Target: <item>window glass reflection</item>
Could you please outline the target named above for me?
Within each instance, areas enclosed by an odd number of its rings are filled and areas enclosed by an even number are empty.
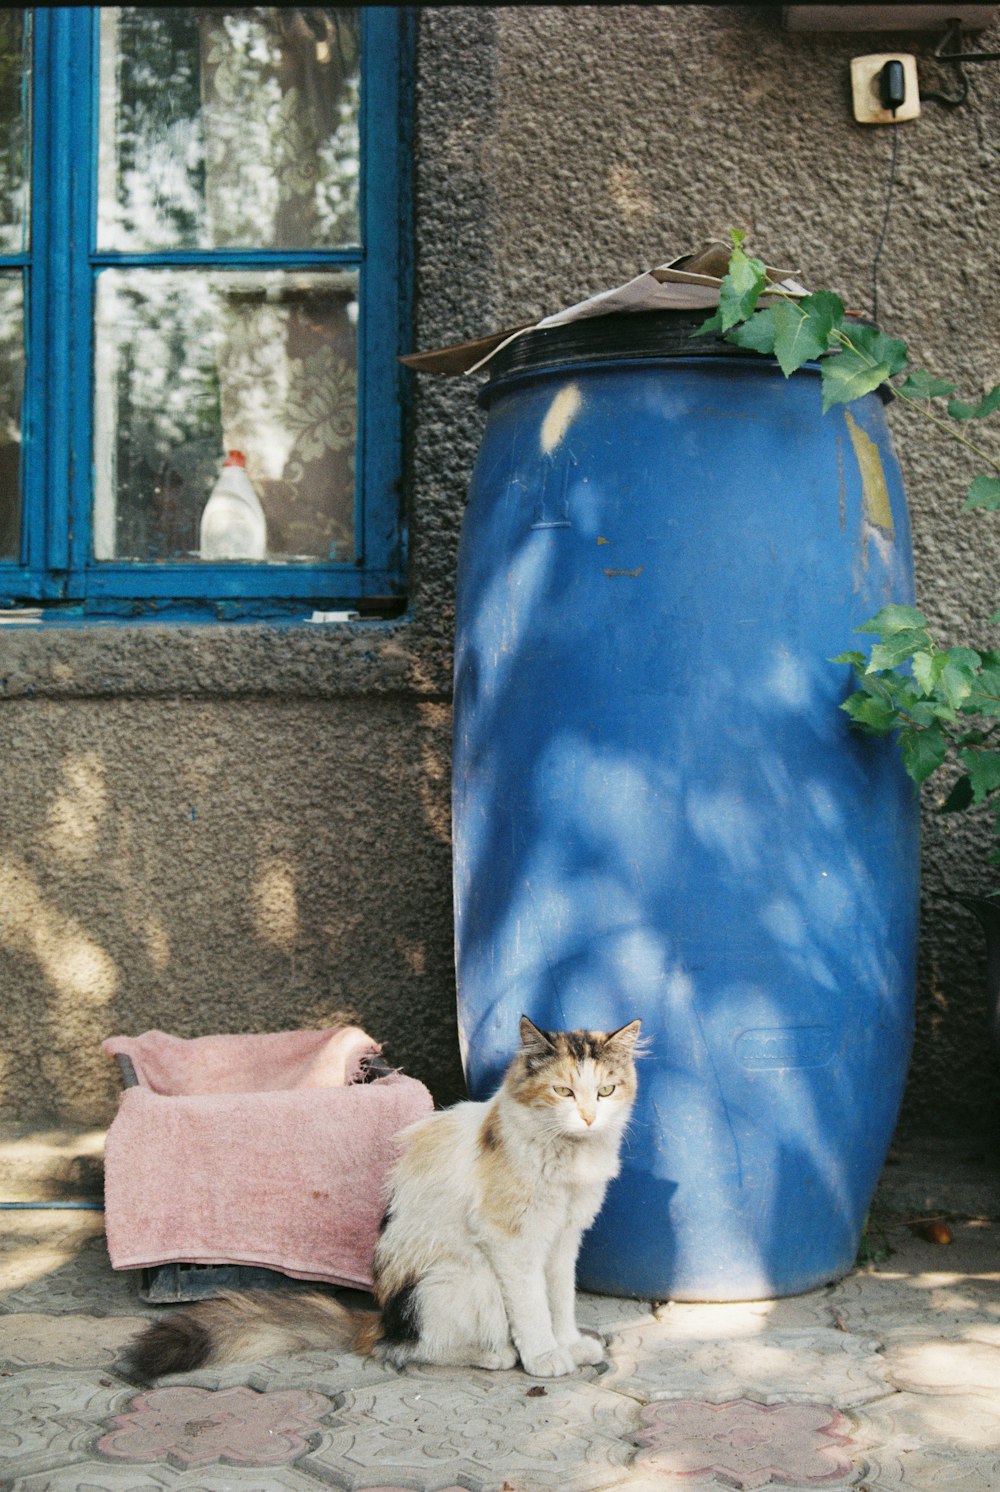
[[[254,247],[276,249],[338,248],[358,245],[360,11],[356,8],[247,7],[236,9],[137,6],[100,9],[101,42],[98,248],[147,252],[159,249]]]
[[[21,413],[25,367],[24,344],[23,288],[21,271],[0,272],[0,559],[19,559],[21,538],[21,497],[20,474],[21,442]]]
[[[19,253],[28,247],[29,132],[28,128],[30,76],[29,61],[29,36],[24,9],[0,9],[0,253]]]
[[[354,472],[357,414],[357,274],[353,271],[227,271],[135,269],[103,271],[97,279],[94,548],[96,559],[200,560],[200,520],[228,450],[244,453],[246,473],[264,509],[268,561],[352,561],[354,557]]]

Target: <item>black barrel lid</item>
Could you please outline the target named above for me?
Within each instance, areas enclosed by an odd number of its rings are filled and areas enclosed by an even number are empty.
[[[698,358],[737,357],[761,359],[761,354],[732,345],[717,334],[692,335],[713,313],[709,310],[656,310],[630,313],[616,313],[590,317],[555,326],[535,328],[517,336],[491,358],[488,368],[491,384],[518,372],[539,371],[552,367],[606,361],[657,358],[693,357]]]
[[[489,378],[479,391],[480,402],[487,403],[502,383],[512,376],[586,364],[679,358],[751,360],[776,366],[776,358],[730,343],[717,333],[693,335],[712,313],[705,310],[656,310],[643,312],[606,314],[551,327],[537,327],[518,335],[494,354],[488,365]],[[872,327],[876,324],[859,313],[849,313],[851,324]],[[892,399],[892,393],[882,386],[876,392],[884,403]]]

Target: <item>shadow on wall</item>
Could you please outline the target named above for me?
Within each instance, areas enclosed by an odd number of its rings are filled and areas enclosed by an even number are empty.
[[[0,851],[0,967],[5,993],[0,1065],[8,1118],[99,1124],[110,1120],[117,1094],[116,1073],[98,1048],[103,1036],[158,1027],[182,1036],[357,1022],[386,1044],[388,1059],[427,1080],[436,1096],[460,1096],[454,1024],[448,824],[448,711],[442,704],[410,705],[369,700],[328,703],[281,702],[45,704],[20,724],[41,760],[60,763],[7,786]]]

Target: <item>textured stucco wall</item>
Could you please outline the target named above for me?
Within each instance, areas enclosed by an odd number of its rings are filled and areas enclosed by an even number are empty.
[[[0,1052],[4,1113],[100,1122],[110,1115],[114,1086],[95,1045],[107,1032],[159,1025],[182,1034],[359,1019],[445,1102],[460,1095],[454,1013],[448,848],[448,701],[455,555],[461,507],[483,419],[468,380],[420,379],[414,391],[409,483],[413,565],[411,614],[402,622],[334,629],[154,626],[0,634],[0,745],[7,768],[0,793]],[[779,30],[777,7],[623,7],[420,8],[416,100],[416,344],[429,347],[547,312],[738,225],[772,262],[798,264],[808,282],[838,289],[852,306],[870,306],[871,265],[885,200],[891,134],[852,124],[846,78],[851,55],[889,48],[928,49],[927,36],[794,36]],[[901,129],[895,194],[880,276],[881,320],[926,363],[971,390],[1000,378],[1000,339],[992,248],[999,224],[996,171],[1000,125],[996,68],[970,69],[971,103],[953,113],[929,104],[921,121]],[[906,1112],[910,1124],[980,1130],[995,1122],[999,1088],[982,1021],[982,952],[970,917],[950,911],[937,894],[942,884],[988,885],[984,830],[944,826],[928,812],[918,1044]],[[922,428],[894,420],[914,518],[920,603],[959,639],[996,605],[1000,523],[960,512],[962,482],[974,468]],[[925,70],[925,86],[952,87],[951,78]],[[996,50],[997,29],[974,44]]]
[[[159,1027],[182,1035],[358,1022],[387,1042],[396,1062],[456,1086],[447,795],[448,706],[392,700],[16,700],[0,708],[0,749],[9,767],[0,784],[0,988],[4,989],[0,1087],[21,1116],[92,1123],[113,1112],[114,1070],[97,1048],[101,1035]]]

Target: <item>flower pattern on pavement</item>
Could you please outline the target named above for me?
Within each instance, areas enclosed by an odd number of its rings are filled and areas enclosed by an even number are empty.
[[[775,1484],[820,1485],[850,1476],[853,1463],[840,1449],[853,1444],[844,1432],[851,1427],[845,1416],[831,1406],[805,1403],[760,1404],[743,1398],[718,1404],[687,1400],[661,1401],[645,1407],[640,1418],[644,1428],[634,1438],[641,1448],[636,1464],[671,1479],[711,1474],[725,1478],[728,1484],[745,1492]]]
[[[133,1398],[129,1410],[115,1417],[114,1428],[97,1442],[97,1450],[105,1456],[137,1463],[167,1462],[180,1469],[220,1462],[232,1465],[284,1465],[309,1449],[309,1437],[321,1433],[320,1419],[333,1407],[324,1395],[306,1391],[260,1392],[244,1387],[217,1390],[181,1386],[154,1389]]]

